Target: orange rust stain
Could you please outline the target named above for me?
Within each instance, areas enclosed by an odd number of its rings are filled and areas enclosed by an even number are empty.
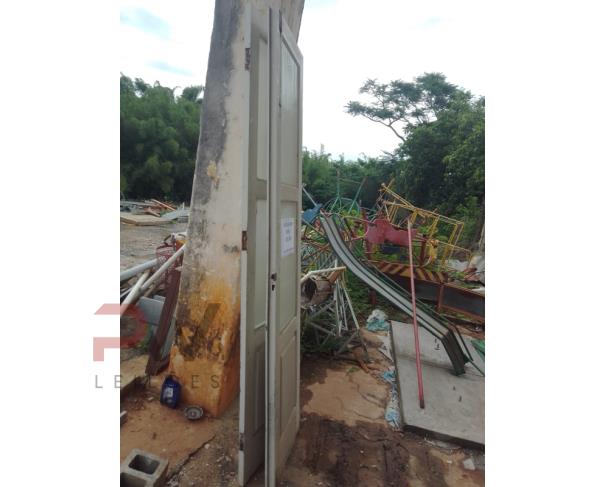
[[[182,306],[177,318],[178,338],[177,343],[184,356],[190,359],[197,356],[211,356],[222,362],[226,362],[233,352],[239,325],[240,298],[239,293],[239,279],[236,283],[228,282],[219,278],[207,279],[200,282],[196,291],[191,291],[181,298]]]
[[[238,275],[234,283],[219,277],[201,280],[195,291],[190,291],[180,297],[179,308],[177,319],[177,334],[176,345],[172,348],[170,366],[172,372],[182,385],[183,402],[200,405],[212,416],[219,416],[237,395],[239,388],[239,365],[240,290]]]

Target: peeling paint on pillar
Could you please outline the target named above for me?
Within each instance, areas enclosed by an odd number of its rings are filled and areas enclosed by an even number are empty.
[[[243,133],[249,121],[241,118],[245,90],[243,15],[243,0],[222,0],[216,2],[214,24],[203,102],[200,136],[195,170],[186,248],[176,317],[177,333],[171,352],[170,370],[182,384],[182,398],[185,403],[198,404],[213,416],[219,416],[238,393],[239,383],[240,268],[241,236],[241,204],[236,203],[241,196],[242,169],[241,165]]]

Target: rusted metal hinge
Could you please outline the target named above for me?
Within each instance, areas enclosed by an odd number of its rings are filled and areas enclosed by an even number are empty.
[[[247,231],[242,231],[242,243],[241,247],[242,251],[247,251]]]
[[[246,70],[250,70],[251,54],[251,48],[247,47],[246,49],[245,47],[245,68]]]

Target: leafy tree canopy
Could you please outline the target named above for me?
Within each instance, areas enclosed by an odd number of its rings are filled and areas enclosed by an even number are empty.
[[[121,190],[127,198],[163,198],[186,202],[190,200],[200,124],[200,103],[196,100],[203,87],[193,86],[185,88],[180,96],[175,96],[174,89],[164,87],[157,83],[150,85],[141,79],[132,79],[122,74],[120,78],[120,138],[121,168],[120,172]]]
[[[447,82],[445,76],[440,73],[426,73],[416,78],[413,82],[397,80],[382,84],[373,79],[368,79],[359,90],[361,94],[369,95],[371,99],[369,103],[363,103],[356,101],[350,101],[346,107],[346,111],[353,116],[362,116],[388,127],[403,143],[406,135],[416,126],[429,122],[437,117],[438,113],[447,108],[454,99],[459,98],[470,99],[470,94]]]
[[[354,116],[362,116],[387,127],[399,138],[399,144],[389,159],[396,177],[394,190],[416,205],[465,221],[464,244],[473,244],[478,238],[484,221],[485,98],[476,98],[469,92],[448,82],[442,73],[426,73],[409,82],[397,80],[382,84],[374,80],[365,81],[359,92],[368,95],[371,100],[367,103],[352,101],[347,104],[346,111]]]
[[[346,161],[342,155],[336,159],[323,152],[309,151],[305,149],[303,153],[303,182],[307,190],[317,203],[325,204],[337,196],[339,190],[342,198],[354,199],[361,182],[363,183],[358,202],[365,207],[372,207],[377,199],[381,183],[389,181],[395,174],[395,165],[390,161],[378,158],[360,158],[354,161]],[[303,204],[305,208],[313,206],[308,199],[303,198]]]

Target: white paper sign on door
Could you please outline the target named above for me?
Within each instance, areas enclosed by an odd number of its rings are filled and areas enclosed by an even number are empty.
[[[281,256],[284,257],[294,253],[295,247],[295,218],[281,218]]]

